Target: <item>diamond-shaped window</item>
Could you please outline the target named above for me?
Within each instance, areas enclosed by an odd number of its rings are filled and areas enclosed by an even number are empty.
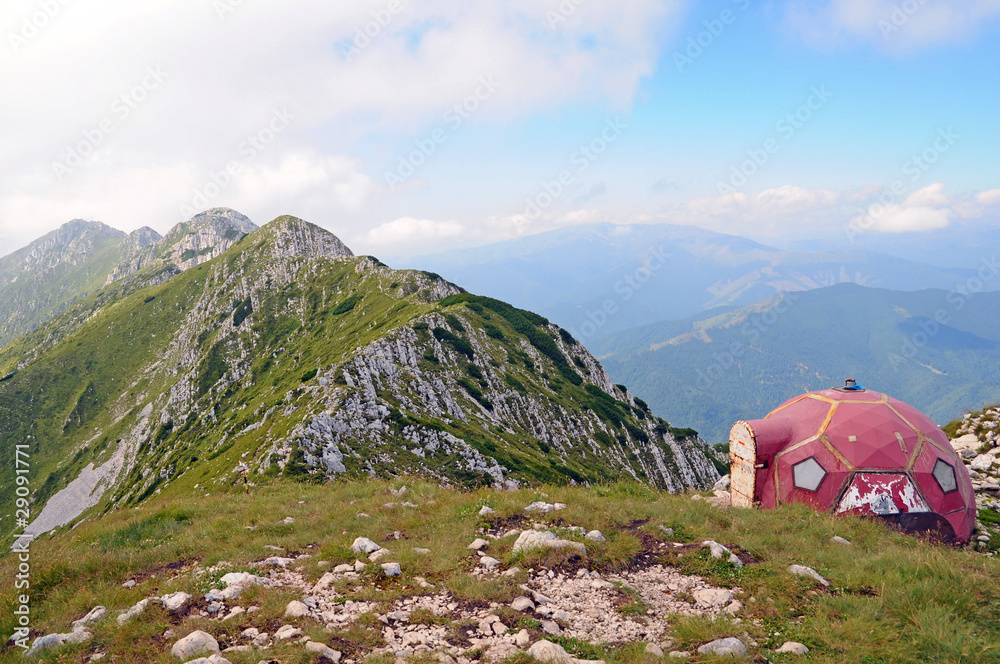
[[[815,492],[819,487],[825,477],[827,472],[813,456],[807,459],[794,465],[793,470],[794,483],[795,487]]]
[[[949,493],[957,490],[957,482],[954,467],[940,459],[938,459],[932,472],[934,477],[944,493]]]

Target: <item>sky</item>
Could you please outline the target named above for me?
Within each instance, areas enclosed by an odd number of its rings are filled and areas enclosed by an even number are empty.
[[[283,213],[298,216],[337,233],[357,253],[406,256],[494,242],[576,224],[599,222],[688,224],[777,244],[810,238],[852,243],[856,236],[916,234],[955,227],[1000,226],[1000,122],[1000,0],[723,0],[701,3],[672,0],[512,0],[472,3],[455,0],[143,0],[5,0],[0,18],[0,256],[75,218],[101,221],[127,232],[148,225],[162,233],[207,207],[231,206],[261,225]]]

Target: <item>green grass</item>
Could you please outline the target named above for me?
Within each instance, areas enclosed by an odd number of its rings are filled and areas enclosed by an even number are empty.
[[[588,489],[558,486],[510,492],[459,491],[412,479],[406,497],[421,506],[417,509],[383,508],[400,482],[341,482],[319,487],[280,481],[246,495],[236,490],[217,492],[208,498],[157,497],[139,508],[114,511],[71,530],[41,538],[32,545],[31,594],[33,627],[42,633],[64,630],[98,603],[109,607],[112,618],[95,628],[95,641],[46,654],[38,662],[75,661],[98,649],[110,651],[117,663],[170,663],[169,645],[158,636],[170,625],[170,617],[154,610],[119,631],[112,617],[142,597],[181,590],[202,594],[212,580],[192,573],[227,560],[234,570],[252,570],[253,563],[273,554],[265,544],[311,553],[300,570],[313,582],[322,575],[318,561],[353,562],[348,545],[361,534],[387,545],[404,569],[403,577],[379,581],[375,591],[368,576],[359,592],[352,583],[337,588],[347,598],[373,600],[381,607],[398,598],[434,591],[420,590],[411,579],[419,575],[461,600],[483,605],[508,602],[518,595],[520,579],[470,577],[471,559],[467,546],[486,522],[477,512],[487,502],[497,511],[488,518],[496,522],[522,514],[524,506],[538,499],[567,503],[567,509],[538,517],[544,521],[600,529],[609,539],[607,551],[589,546],[586,565],[609,572],[634,565],[639,551],[613,542],[654,541],[713,539],[752,556],[757,561],[737,569],[697,548],[676,556],[668,546],[656,559],[725,587],[742,587],[740,623],[725,619],[677,618],[671,621],[672,649],[694,651],[709,639],[746,634],[759,644],[750,654],[776,662],[794,661],[770,652],[786,640],[802,641],[811,649],[808,662],[1000,662],[1000,562],[971,551],[938,545],[887,530],[879,522],[817,514],[797,505],[773,511],[720,510],[682,495],[662,494],[634,484],[613,484]],[[184,623],[184,630],[202,628],[224,641],[248,626],[280,622],[284,605],[295,592],[254,587],[246,597],[263,611],[223,624],[200,619]],[[609,662],[653,662],[638,643],[611,647],[566,640],[561,643],[578,657],[600,657]],[[380,644],[379,632],[361,624],[330,634],[308,619],[296,623],[317,638],[337,638],[368,649]],[[0,633],[13,633],[14,588],[6,583],[0,595]],[[831,581],[830,590],[784,571],[791,563],[811,566]],[[625,586],[622,610],[638,617],[644,613],[641,601]],[[278,661],[301,661],[301,649],[282,646],[267,656]],[[8,554],[0,562],[0,577],[13,579],[17,560]],[[491,543],[491,555],[509,556],[510,538]],[[397,530],[406,534],[405,540],[383,541],[383,535]],[[23,661],[18,653],[7,650],[0,662]],[[438,616],[416,614],[417,622],[441,622]],[[829,541],[833,534],[848,538],[850,548]],[[140,580],[130,591],[120,586],[129,577]],[[669,538],[657,526],[673,526],[677,537]],[[430,548],[433,555],[414,554],[412,547]],[[521,627],[536,629],[529,614]],[[295,518],[292,524],[279,524],[287,515]]]

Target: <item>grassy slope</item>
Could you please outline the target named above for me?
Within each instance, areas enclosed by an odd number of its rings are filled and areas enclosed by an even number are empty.
[[[1000,397],[1000,376],[994,369],[1000,362],[1000,293],[979,293],[957,312],[944,291],[898,292],[843,285],[792,295],[782,313],[768,312],[766,306],[690,321],[682,332],[680,322],[652,325],[616,335],[595,345],[594,351],[614,379],[628,384],[632,390],[667,418],[690,423],[714,443],[725,442],[729,428],[735,420],[762,416],[786,399],[803,392],[838,385],[848,376],[855,376],[862,384],[905,400],[943,423],[965,408],[977,408]],[[931,324],[938,310],[951,317],[951,327],[945,327],[914,354],[903,341],[925,339],[920,323]],[[695,338],[666,345],[661,344],[686,332],[703,328],[710,342]]]
[[[742,625],[727,620],[675,619],[673,648],[692,651],[711,638],[747,634],[759,644],[745,661],[759,654],[774,662],[798,661],[861,664],[903,664],[913,662],[1000,662],[1000,562],[965,550],[948,548],[887,531],[880,523],[852,517],[836,518],[795,506],[773,511],[720,510],[686,496],[656,493],[635,485],[617,484],[592,488],[544,487],[534,492],[457,491],[411,481],[408,499],[421,506],[413,510],[382,508],[399,482],[343,482],[321,488],[280,481],[243,496],[238,487],[196,500],[160,497],[138,508],[118,511],[34,543],[31,556],[33,627],[43,633],[67,630],[69,623],[99,604],[109,606],[111,616],[97,626],[95,642],[45,654],[39,662],[80,661],[88,653],[107,649],[120,664],[175,662],[159,634],[171,625],[169,615],[155,611],[119,630],[112,617],[143,597],[180,590],[204,593],[208,584],[183,569],[179,575],[163,569],[176,561],[198,562],[203,569],[225,560],[241,570],[271,554],[265,544],[313,553],[304,571],[314,581],[322,574],[317,561],[353,562],[349,546],[357,535],[380,539],[393,529],[407,533],[405,546],[395,546],[404,576],[380,583],[377,591],[368,583],[353,596],[348,586],[340,589],[346,596],[385,603],[398,597],[420,593],[411,579],[420,575],[464,600],[508,602],[518,594],[517,579],[477,580],[470,578],[467,543],[476,537],[481,504],[493,505],[497,519],[520,514],[523,506],[539,498],[567,503],[567,510],[537,518],[601,529],[610,538],[606,544],[587,543],[587,566],[607,572],[627,567],[640,546],[627,526],[640,519],[647,534],[663,540],[659,525],[674,527],[678,541],[715,540],[753,556],[758,561],[738,570],[700,553],[666,554],[662,561],[705,576],[718,585],[743,587]],[[175,628],[179,635],[200,627],[222,638],[251,625],[280,624],[284,603],[296,597],[288,591],[255,589],[247,599],[263,607],[262,612],[220,624],[198,619]],[[604,658],[613,663],[657,661],[642,653],[642,644],[592,648],[579,643],[567,644],[581,656]],[[540,566],[558,562],[558,558],[512,556],[508,538],[497,547],[505,565]],[[832,582],[830,591],[784,571],[792,563],[812,566]],[[0,595],[0,634],[12,633],[13,588],[6,582]],[[308,662],[299,645],[270,650],[268,657],[285,663]],[[812,649],[806,658],[771,653],[786,640],[800,641]],[[379,644],[378,635],[358,628],[335,635],[358,643]],[[333,637],[310,619],[295,621],[317,640]],[[13,579],[15,558],[6,555],[0,564],[0,577]],[[255,664],[260,653],[232,653],[234,664]],[[23,661],[10,647],[0,655],[1,662]],[[143,579],[136,588],[124,590],[120,583],[131,577]],[[413,554],[410,546],[432,548],[433,556]],[[829,541],[834,534],[851,540],[850,548]],[[296,520],[291,524],[277,524],[288,515]],[[373,515],[368,520],[354,516],[357,511]]]

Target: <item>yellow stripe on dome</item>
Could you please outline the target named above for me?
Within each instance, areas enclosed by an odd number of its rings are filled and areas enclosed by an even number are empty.
[[[807,395],[801,395],[788,403],[784,404],[773,410],[766,415],[764,419],[768,418],[782,410],[810,396],[811,395],[805,394]]]
[[[852,471],[856,470],[856,466],[850,463],[830,441],[827,436],[824,435],[819,438],[820,443],[848,468]]]
[[[817,435],[820,435],[824,433],[830,424],[838,408],[839,402],[833,401],[831,406],[827,414],[818,431],[817,430]]]

